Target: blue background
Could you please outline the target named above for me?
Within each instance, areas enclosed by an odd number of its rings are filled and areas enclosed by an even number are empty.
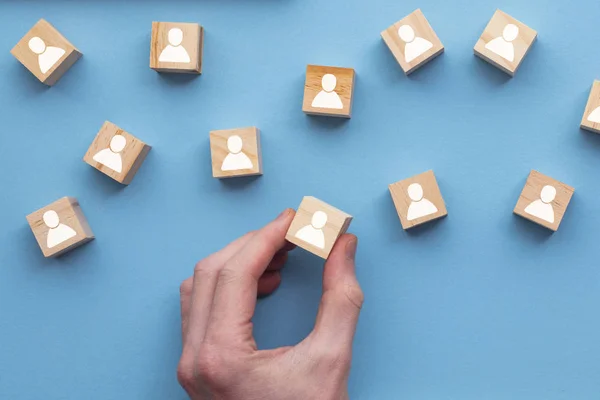
[[[367,297],[356,336],[350,390],[352,399],[597,399],[600,394],[600,274],[598,263],[600,137],[578,129],[593,79],[600,77],[599,1],[454,1],[314,0],[90,1],[13,1],[0,3],[0,100],[2,121],[0,151],[0,399],[184,399],[175,375],[180,349],[179,282],[191,275],[195,262],[251,229],[260,227],[286,207],[297,207],[303,195],[313,195],[355,216],[350,230],[359,236],[358,276]],[[285,270],[281,289],[257,305],[255,333],[262,348],[298,343],[312,328],[320,294],[322,261],[303,250],[295,250]],[[78,198],[98,239],[58,259],[44,260],[24,216],[66,195]],[[40,17],[46,18],[85,54],[52,89],[42,85],[9,54],[11,48]],[[152,20],[198,22],[206,28],[203,76],[160,75],[149,68],[150,29]],[[104,120],[111,120],[154,147],[130,187],[123,187],[84,163],[81,159]],[[540,36],[513,79],[473,55],[472,48],[497,6],[538,31]],[[221,181],[211,178],[208,130],[256,125],[262,132],[264,177]],[[308,63],[356,68],[354,114],[350,121],[306,116],[301,111],[305,68]],[[406,78],[378,33],[420,6],[447,49],[445,54]],[[575,194],[558,233],[553,234],[511,213],[531,168],[576,187]],[[403,232],[386,185],[433,168],[449,211],[447,219]]]

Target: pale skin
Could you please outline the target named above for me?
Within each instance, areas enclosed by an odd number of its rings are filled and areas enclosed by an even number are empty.
[[[285,235],[295,214],[293,210],[287,209],[273,221],[261,229],[244,235],[224,248],[197,263],[193,275],[181,284],[181,302],[183,349],[177,372],[179,381],[192,400],[337,400],[348,399],[347,385],[352,355],[352,343],[364,297],[355,274],[355,257],[358,238],[347,233],[339,238],[325,264],[323,275],[323,292],[314,328],[306,338],[297,345],[268,350],[258,350],[253,335],[252,319],[258,296],[270,295],[281,283],[281,270],[293,245],[285,241]]]

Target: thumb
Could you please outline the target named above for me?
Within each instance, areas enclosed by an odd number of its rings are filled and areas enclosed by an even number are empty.
[[[343,346],[351,348],[353,339],[361,308],[364,300],[364,296],[356,277],[355,268],[355,257],[358,241],[355,235],[345,234],[338,239],[325,265],[323,276],[323,293],[313,334],[317,340],[322,341],[324,345],[335,347]]]

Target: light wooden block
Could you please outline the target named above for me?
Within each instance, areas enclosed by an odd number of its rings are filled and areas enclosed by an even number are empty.
[[[600,80],[595,80],[592,87],[581,123],[580,127],[591,132],[600,133]]]
[[[474,53],[478,56],[512,76],[514,75],[537,36],[537,32],[526,25],[500,10],[496,11],[477,42],[474,48]]]
[[[433,29],[420,9],[417,10],[397,22],[381,33],[382,38],[394,56],[404,72],[406,76],[444,52],[444,47]]]
[[[431,170],[412,177],[389,185],[389,189],[403,228],[406,230],[421,224],[438,219],[447,215],[447,210],[433,171]]]
[[[262,175],[262,159],[260,141],[260,131],[255,127],[250,127],[246,128],[241,128],[211,131],[209,135],[211,153],[213,177],[218,178],[225,178],[258,175]]]
[[[126,185],[130,183],[139,169],[151,148],[150,146],[111,122],[106,121],[101,128],[84,157],[84,161],[93,167],[119,182]]]
[[[354,69],[348,68],[309,65],[307,66],[303,104],[303,111],[308,114],[315,115],[350,118],[351,116],[355,75]]]
[[[11,54],[29,70],[34,75],[43,83],[49,86],[54,85],[60,78],[82,55],[76,47],[72,44],[49,23],[43,19],[40,19],[11,50]]]
[[[536,171],[532,170],[527,180],[524,188],[514,209],[514,213],[522,217],[545,227],[553,231],[557,231],[565,213],[572,196],[574,192],[574,188]]]
[[[286,240],[322,258],[327,259],[335,243],[340,236],[346,232],[352,220],[352,216],[314,197],[308,196],[303,198],[290,227],[286,235]]]
[[[185,73],[201,74],[202,70],[203,36],[203,27],[196,23],[153,22],[152,25],[150,59],[150,68],[160,72]]]
[[[39,245],[45,257],[56,257],[95,238],[77,200],[70,197],[64,197],[45,207],[28,215],[26,218]]]

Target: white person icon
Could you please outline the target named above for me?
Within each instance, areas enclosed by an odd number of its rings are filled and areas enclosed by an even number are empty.
[[[253,167],[252,161],[250,159],[242,150],[243,146],[243,142],[241,137],[237,135],[231,135],[227,140],[227,146],[229,153],[225,158],[221,166],[221,171],[232,171],[248,169],[252,169]]]
[[[339,109],[343,109],[344,107],[340,97],[335,91],[337,84],[337,79],[335,75],[331,74],[325,74],[322,78],[322,89],[315,97],[312,102],[312,107],[319,108]]]
[[[116,172],[121,173],[123,165],[121,154],[120,154],[124,149],[127,143],[126,138],[122,135],[117,134],[113,136],[110,142],[109,148],[104,149],[94,155],[93,160],[111,169]]]
[[[159,58],[159,62],[187,63],[191,62],[190,61],[190,57],[188,53],[182,44],[183,40],[183,31],[178,28],[171,28],[168,32],[168,40],[169,44],[164,48],[160,54]]]
[[[587,118],[588,121],[595,123],[600,123],[600,106],[599,106],[592,111]]]
[[[65,53],[65,50],[58,47],[50,46],[46,46],[45,42],[41,38],[36,36],[29,40],[28,45],[31,51],[38,55],[38,62],[40,70],[43,74],[47,73],[60,59]]]
[[[413,183],[407,187],[407,192],[411,200],[411,203],[408,209],[407,214],[407,220],[410,221],[436,213],[438,210],[436,206],[429,200],[424,197],[423,189],[421,185],[417,183]]]
[[[551,203],[553,202],[556,196],[557,192],[555,186],[547,185],[542,188],[540,195],[540,199],[534,201],[527,206],[524,211],[528,214],[532,215],[550,223],[554,223],[555,219],[554,209]]]
[[[433,47],[433,44],[429,41],[423,38],[416,36],[413,28],[409,25],[402,25],[398,30],[398,34],[401,40],[406,43],[404,51],[405,62],[409,63],[429,50]]]
[[[502,36],[497,37],[486,44],[485,48],[513,63],[515,56],[514,51],[514,45],[512,42],[518,37],[519,33],[519,29],[516,25],[512,24],[507,24],[503,30]]]
[[[323,229],[327,222],[328,218],[326,213],[322,211],[316,211],[313,215],[311,220],[311,224],[303,227],[295,234],[295,237],[321,249],[325,249],[325,238],[324,234]]]
[[[49,210],[43,214],[43,220],[45,224],[49,229],[46,243],[48,250],[76,236],[76,231],[70,227],[66,225],[61,223],[58,215],[55,211]]]

